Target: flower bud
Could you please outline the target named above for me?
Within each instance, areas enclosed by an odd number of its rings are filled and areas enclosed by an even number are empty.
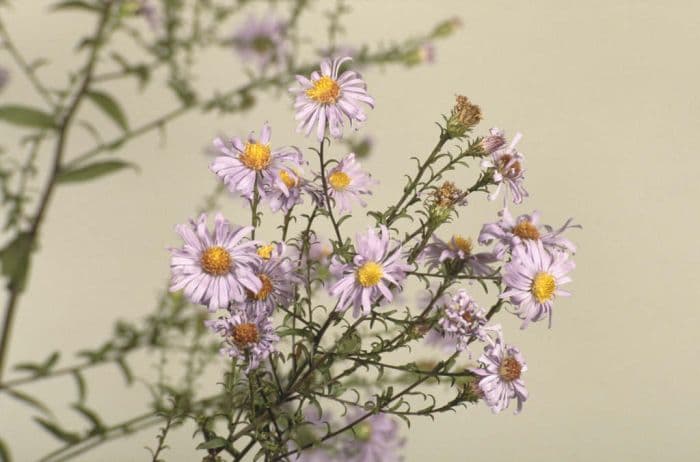
[[[456,103],[447,122],[447,134],[453,138],[462,136],[474,126],[479,123],[482,117],[481,111],[479,107],[471,102],[467,97],[460,95],[456,96]]]
[[[426,63],[431,64],[435,62],[435,46],[431,43],[425,43],[408,52],[404,57],[404,61],[407,66],[411,66],[418,65]]]
[[[438,24],[432,33],[433,37],[446,37],[450,35],[462,27],[462,23],[461,19],[457,17],[454,17],[442,22]]]
[[[497,128],[490,128],[490,134],[482,139],[480,143],[481,147],[485,153],[490,154],[496,151],[502,147],[506,144],[506,140],[503,131]]]

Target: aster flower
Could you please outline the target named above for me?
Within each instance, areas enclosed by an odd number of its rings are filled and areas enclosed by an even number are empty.
[[[252,227],[233,227],[219,212],[216,216],[213,233],[207,230],[207,214],[201,214],[197,221],[191,220],[189,224],[178,225],[175,230],[185,242],[182,249],[170,249],[172,280],[170,290],[174,292],[183,289],[186,297],[193,303],[207,305],[210,311],[228,307],[230,301],[243,301],[246,297],[246,290],[257,292],[262,288],[260,279],[253,273],[252,266],[258,259],[255,250],[256,241],[243,241],[244,236],[251,231]]]
[[[522,164],[524,156],[514,148],[522,137],[522,134],[517,133],[507,148],[502,148],[491,153],[491,158],[482,161],[482,168],[486,168],[493,169],[493,180],[497,185],[495,191],[488,196],[488,200],[495,200],[499,194],[504,184],[513,197],[513,203],[520,204],[523,198],[529,196],[523,185],[524,175]]]
[[[255,61],[259,69],[263,71],[270,65],[283,65],[289,54],[288,41],[286,37],[287,31],[287,26],[286,22],[271,15],[267,14],[258,19],[252,16],[248,18],[241,28],[235,33],[231,41],[234,47],[244,61]]]
[[[499,222],[484,224],[478,238],[479,243],[487,245],[495,241],[494,252],[499,259],[517,246],[523,245],[523,241],[540,241],[546,250],[561,250],[575,253],[577,247],[570,241],[561,235],[569,228],[580,228],[580,225],[571,225],[572,219],[568,219],[563,226],[556,230],[548,225],[539,225],[540,213],[536,210],[530,215],[524,214],[514,218],[506,207],[499,214],[500,218]]]
[[[336,205],[340,207],[340,211],[350,212],[353,200],[357,202],[364,208],[367,204],[360,196],[372,194],[370,188],[378,183],[376,180],[372,179],[370,175],[361,169],[361,165],[355,160],[355,153],[349,153],[339,163],[327,172],[328,196],[334,199]]]
[[[404,458],[398,453],[406,441],[400,437],[398,422],[388,414],[380,413],[367,418],[352,427],[351,432],[346,433],[340,453],[344,456],[341,460],[348,462],[400,462]],[[358,410],[349,414],[347,418],[348,423],[355,421],[364,415],[365,411]]]
[[[310,79],[297,74],[296,79],[300,86],[299,88],[291,88],[290,92],[296,95],[295,107],[296,113],[295,119],[300,121],[297,130],[308,136],[315,125],[317,125],[317,137],[319,141],[324,139],[327,125],[332,136],[337,139],[342,137],[344,125],[343,116],[347,118],[350,124],[354,121],[362,122],[366,119],[366,115],[360,108],[360,102],[374,108],[374,99],[367,94],[365,82],[357,72],[348,70],[339,75],[342,64],[353,58],[347,57],[323,60],[320,67],[320,73],[314,70]]]
[[[261,258],[260,262],[252,266],[253,273],[262,281],[260,289],[256,291],[247,291],[247,298],[243,306],[245,310],[267,316],[271,315],[277,306],[286,306],[292,301],[294,285],[300,281],[294,272],[295,268],[293,262],[288,258],[283,256],[284,244],[277,244],[273,250],[268,254],[268,246],[259,247],[257,253]]]
[[[503,344],[501,339],[497,339],[493,344],[486,344],[484,352],[479,360],[483,367],[469,369],[479,377],[479,388],[483,391],[485,400],[495,414],[507,408],[511,399],[517,399],[517,414],[521,411],[523,402],[527,400],[529,394],[521,377],[522,373],[528,370],[521,352],[515,347]]]
[[[503,278],[506,288],[499,298],[508,299],[516,307],[518,316],[524,320],[521,327],[525,329],[531,321],[538,321],[547,316],[551,328],[552,307],[556,296],[570,296],[569,292],[563,291],[560,287],[572,280],[567,274],[575,267],[574,260],[569,260],[569,256],[566,252],[556,251],[548,252],[544,247],[541,241],[531,241],[527,240],[524,246],[518,246],[513,249],[512,260],[504,267]]]
[[[261,361],[267,359],[272,352],[276,351],[276,343],[280,340],[269,318],[247,310],[241,310],[215,320],[204,321],[207,327],[224,338],[226,344],[220,349],[221,354],[227,357],[246,361],[247,365],[245,369],[246,374],[258,367]]]
[[[469,343],[475,340],[479,340],[484,341],[488,339],[488,332],[493,331],[498,332],[498,328],[486,328],[487,319],[485,311],[479,307],[473,299],[464,290],[460,290],[450,299],[448,303],[441,307],[442,316],[438,322],[441,332],[440,332],[446,343],[450,345],[452,350],[461,352],[468,351],[468,347]]]
[[[302,160],[301,153],[295,148],[282,148],[275,150],[270,149],[271,131],[269,124],[265,123],[262,128],[260,138],[256,140],[252,131],[245,143],[240,138],[235,137],[228,142],[220,138],[214,139],[214,145],[219,151],[221,155],[215,158],[210,167],[212,171],[222,179],[230,191],[239,194],[248,199],[253,198],[253,191],[256,184],[261,195],[265,194],[265,188],[278,187],[285,195],[289,195],[289,189],[285,182],[285,177],[294,175],[301,168]]]
[[[298,172],[290,172],[286,170],[280,170],[278,174],[282,183],[286,187],[283,189],[276,183],[265,185],[262,197],[269,205],[272,212],[282,211],[284,214],[303,201],[301,196],[304,181]]]
[[[372,304],[378,301],[382,298],[388,302],[393,301],[393,295],[388,285],[400,287],[401,282],[406,278],[405,273],[411,270],[411,266],[406,264],[400,244],[390,249],[391,240],[387,228],[383,225],[378,232],[374,229],[370,229],[364,234],[356,234],[356,255],[351,263],[347,264],[340,262],[337,257],[332,260],[330,271],[340,279],[330,289],[330,294],[335,297],[339,297],[337,309],[343,311],[353,306],[353,316],[367,315],[371,312]]]
[[[451,137],[462,137],[474,126],[480,122],[482,114],[479,106],[474,104],[465,96],[461,95],[457,95],[456,99],[456,103],[451,112],[450,116],[446,122],[446,133]]]
[[[490,252],[473,253],[473,240],[457,234],[450,239],[447,243],[433,234],[433,242],[427,245],[421,254],[420,258],[424,260],[428,266],[428,268],[432,270],[440,266],[445,262],[456,262],[464,265],[464,268],[471,274],[478,276],[485,276],[493,273],[493,269],[487,265],[499,260]]]

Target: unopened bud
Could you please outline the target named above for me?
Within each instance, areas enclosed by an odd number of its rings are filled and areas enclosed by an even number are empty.
[[[442,22],[438,24],[434,30],[432,35],[435,37],[446,37],[450,35],[463,26],[461,19],[457,17],[454,17]]]
[[[490,128],[490,134],[482,139],[480,144],[482,149],[485,153],[490,154],[496,151],[502,147],[506,144],[506,140],[503,131],[497,128]]]

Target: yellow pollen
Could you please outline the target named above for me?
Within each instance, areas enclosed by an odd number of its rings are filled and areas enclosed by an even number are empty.
[[[512,230],[513,234],[523,239],[536,240],[540,238],[540,234],[537,228],[529,221],[523,220],[518,223]]]
[[[280,170],[279,175],[281,181],[285,184],[287,188],[291,189],[297,185],[297,180],[285,170]]]
[[[273,289],[273,285],[271,279],[267,275],[263,274],[259,274],[258,277],[262,282],[262,286],[260,290],[255,294],[248,290],[248,298],[252,300],[263,301],[269,296]]]
[[[258,342],[259,338],[259,333],[257,327],[254,323],[244,323],[233,327],[233,331],[231,337],[232,342],[239,347],[244,348],[250,345]]]
[[[381,265],[375,262],[367,262],[358,269],[356,275],[357,281],[364,287],[370,287],[374,286],[378,284],[383,275],[383,271]]]
[[[332,187],[336,190],[342,191],[350,184],[351,180],[349,176],[345,173],[341,171],[336,171],[329,175],[328,180]]]
[[[200,264],[203,270],[208,274],[216,276],[221,276],[229,272],[232,260],[230,255],[227,250],[219,246],[214,247],[210,247],[203,252],[200,260]]]
[[[499,375],[501,379],[508,382],[519,379],[521,375],[522,365],[513,357],[509,356],[504,358],[499,368]]]
[[[310,99],[323,104],[335,103],[338,99],[340,94],[340,87],[336,81],[327,76],[324,76],[315,82],[312,88],[306,90],[306,94]]]
[[[274,246],[273,244],[268,244],[270,245],[266,245],[258,247],[257,251],[257,255],[261,258],[265,260],[269,260],[271,257]]]
[[[265,169],[271,163],[271,151],[269,145],[267,145],[256,143],[246,143],[243,153],[239,156],[239,160],[249,169],[259,171]]]
[[[465,254],[470,255],[472,251],[472,247],[473,247],[471,238],[466,238],[460,235],[454,235],[448,245],[452,250],[462,250]]]
[[[540,303],[550,300],[553,296],[556,289],[556,284],[555,279],[550,273],[540,272],[535,275],[532,284],[531,291],[535,299]]]

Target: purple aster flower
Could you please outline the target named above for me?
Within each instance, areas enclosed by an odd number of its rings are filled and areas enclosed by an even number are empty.
[[[400,462],[404,458],[398,453],[406,441],[400,437],[398,422],[388,414],[380,413],[363,420],[354,426],[346,434],[340,451],[344,457],[338,460],[349,462]],[[364,415],[367,411],[358,410],[349,414],[347,418],[348,423],[355,421]]]
[[[347,118],[350,124],[354,121],[362,122],[366,119],[366,115],[360,108],[360,103],[364,103],[374,108],[374,99],[367,94],[365,82],[357,72],[347,70],[339,75],[339,70],[343,63],[353,58],[347,57],[323,60],[320,67],[321,72],[315,71],[311,74],[311,79],[297,74],[296,79],[301,88],[291,88],[290,92],[296,95],[295,107],[296,113],[295,119],[300,121],[297,131],[303,131],[307,137],[311,133],[313,126],[317,124],[317,137],[319,141],[324,139],[327,125],[332,136],[337,139],[342,137],[344,125],[343,116]]]
[[[469,369],[480,378],[478,386],[483,391],[485,400],[495,414],[507,408],[511,399],[517,399],[517,409],[516,414],[521,411],[523,402],[527,400],[529,394],[521,377],[522,372],[527,371],[527,366],[519,350],[515,347],[508,345],[503,345],[501,339],[497,339],[495,343],[486,345],[484,352],[479,360],[483,367]]]
[[[499,194],[504,184],[513,196],[513,203],[520,204],[523,198],[529,196],[523,185],[524,175],[522,164],[524,156],[514,148],[522,137],[522,134],[517,133],[508,147],[499,149],[492,153],[490,159],[485,159],[482,163],[482,168],[489,168],[494,169],[493,181],[497,184],[495,191],[488,196],[488,200],[495,200]]]
[[[464,268],[471,274],[478,276],[485,276],[493,273],[493,269],[488,264],[499,260],[490,252],[473,253],[473,244],[471,238],[466,238],[460,235],[454,235],[447,243],[433,234],[433,242],[427,245],[421,254],[421,259],[425,260],[430,270],[437,268],[447,261],[464,264]]]
[[[259,366],[260,362],[268,358],[270,354],[276,350],[276,343],[280,340],[268,316],[260,316],[255,313],[245,310],[241,310],[215,320],[205,321],[206,326],[224,338],[225,343],[221,350],[221,354],[230,358],[235,358],[248,362],[244,372],[248,373]]]
[[[263,198],[269,205],[272,212],[283,211],[281,212],[286,213],[298,204],[302,203],[302,199],[301,195],[305,181],[297,172],[293,173],[286,170],[280,170],[279,175],[280,179],[285,186],[284,190],[276,183],[265,185],[264,190]]]
[[[436,50],[434,45],[430,42],[426,42],[412,50],[408,52],[405,58],[405,62],[408,66],[412,66],[426,63],[431,64],[435,62]]]
[[[343,311],[353,306],[353,316],[367,315],[371,312],[372,304],[382,299],[390,303],[393,299],[393,295],[387,284],[399,287],[412,267],[406,263],[400,244],[390,249],[391,240],[387,228],[383,225],[378,232],[374,229],[370,229],[364,234],[357,233],[356,238],[356,255],[351,263],[347,264],[340,262],[337,257],[333,258],[330,269],[339,279],[330,289],[330,294],[335,297],[339,297],[337,310]]]
[[[264,196],[266,188],[277,187],[286,195],[290,194],[281,171],[285,171],[287,176],[295,175],[294,171],[300,169],[302,162],[302,157],[298,149],[285,147],[275,150],[270,149],[271,131],[269,124],[265,123],[262,128],[260,138],[256,140],[251,132],[245,144],[240,138],[235,137],[229,142],[219,138],[214,140],[214,144],[221,154],[211,164],[210,169],[221,178],[231,192],[238,193],[248,199],[252,198],[256,180],[260,194]]]
[[[438,322],[441,332],[440,332],[445,341],[452,346],[452,349],[461,352],[468,351],[468,347],[469,343],[475,340],[485,341],[489,339],[488,332],[491,331],[498,333],[500,329],[492,327],[487,329],[486,312],[478,306],[474,300],[463,289],[453,296],[449,302],[440,308],[443,315]]]
[[[493,127],[489,131],[489,135],[483,138],[480,143],[481,146],[484,151],[489,154],[492,154],[503,147],[506,143],[506,139],[504,133],[501,129]]]
[[[369,188],[379,183],[376,180],[372,179],[370,175],[361,169],[361,165],[355,160],[355,154],[351,153],[342,158],[339,163],[327,172],[328,196],[334,199],[336,206],[340,206],[340,211],[351,212],[352,201],[357,201],[364,208],[367,204],[360,196],[372,194]]]
[[[267,14],[258,19],[251,16],[235,34],[231,41],[234,47],[244,61],[255,61],[261,72],[271,65],[282,66],[289,55],[288,41],[286,37],[287,31],[287,26],[286,22],[271,15]]]
[[[483,226],[478,239],[480,244],[487,245],[495,241],[494,252],[499,259],[517,246],[523,245],[523,241],[541,241],[546,250],[562,250],[575,253],[576,249],[575,245],[560,234],[570,228],[580,228],[580,225],[571,225],[572,219],[568,219],[561,228],[555,230],[550,225],[539,225],[540,213],[535,210],[531,215],[523,214],[514,219],[506,207],[499,214],[500,218],[498,222],[486,224]]]
[[[547,316],[551,328],[551,318],[554,299],[558,296],[569,296],[569,292],[563,291],[560,287],[572,280],[567,275],[575,266],[574,260],[569,260],[569,256],[566,252],[556,251],[549,252],[545,249],[541,241],[533,241],[527,240],[524,246],[518,246],[513,249],[512,260],[504,267],[503,280],[507,288],[499,297],[507,299],[516,307],[518,316],[525,321],[520,328],[526,328],[531,321],[538,321]]]
[[[175,291],[183,289],[186,297],[193,303],[207,305],[210,311],[228,307],[231,301],[242,301],[246,299],[246,290],[258,292],[261,288],[261,281],[253,272],[252,265],[259,260],[255,252],[256,241],[243,241],[244,236],[251,231],[252,227],[233,227],[220,213],[216,215],[213,233],[207,230],[207,215],[202,213],[197,221],[191,220],[189,224],[177,225],[176,231],[184,241],[184,246],[180,249],[170,248],[172,280],[170,290]]]
[[[282,256],[284,249],[284,244],[277,244],[268,256],[267,252],[268,246],[258,248],[257,253],[261,258],[260,262],[252,266],[253,273],[261,280],[261,288],[257,291],[247,291],[247,299],[244,305],[245,309],[251,312],[269,316],[277,306],[288,306],[293,296],[294,285],[299,282],[298,276],[294,273],[295,269],[293,262],[287,257]]]

